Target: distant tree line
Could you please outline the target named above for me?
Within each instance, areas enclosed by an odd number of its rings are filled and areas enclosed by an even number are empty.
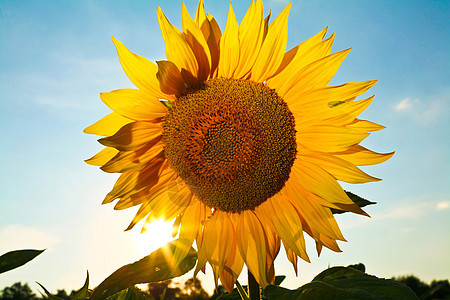
[[[185,300],[193,300],[216,299],[221,294],[225,293],[225,289],[220,285],[218,289],[219,292],[215,291],[212,297],[205,291],[199,279],[195,278],[189,278],[184,284],[183,289],[174,284],[171,280],[155,283],[151,283],[147,285],[147,289],[143,290],[136,289],[148,295],[150,295],[155,299],[161,299],[164,294],[164,300],[172,300],[176,299]],[[27,283],[23,284],[20,282],[15,282],[12,286],[4,288],[0,293],[0,300],[36,300],[47,299],[44,297],[39,297],[35,294],[33,292]],[[77,292],[73,290],[69,293],[63,289],[59,289],[53,295],[63,299],[71,300],[71,297]],[[114,294],[111,298],[111,300],[114,300]]]
[[[190,278],[185,282],[183,287],[181,288],[174,284],[171,280],[155,283],[148,284],[146,290],[140,291],[158,300],[164,295],[164,300],[173,300],[177,299],[184,300],[204,300],[208,299],[213,300],[217,299],[221,295],[226,292],[222,285],[215,290],[213,295],[210,295],[204,290],[199,279]],[[433,280],[429,285],[413,275],[407,275],[409,276],[393,277],[392,279],[403,283],[409,286],[421,300],[450,299],[450,285],[449,280]],[[18,282],[9,287],[5,287],[0,293],[0,300],[36,300],[45,299],[34,294],[26,282],[25,284]],[[54,295],[60,298],[69,300],[76,291],[72,291],[68,293],[63,289],[59,289]],[[360,264],[363,268],[364,266]]]

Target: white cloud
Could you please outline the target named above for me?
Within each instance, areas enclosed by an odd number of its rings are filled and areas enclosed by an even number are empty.
[[[45,249],[50,247],[54,245],[57,241],[56,237],[52,236],[52,235],[37,228],[15,224],[13,225],[9,225],[0,229],[0,241],[3,241],[0,244],[0,253],[8,252],[13,250],[28,249]]]
[[[427,123],[434,122],[440,120],[440,116],[447,117],[450,109],[449,102],[450,104],[450,92],[444,92],[438,95],[427,97],[427,99],[423,99],[407,97],[404,98],[397,103],[394,108],[398,113],[404,114],[410,116],[414,120],[421,123]]]
[[[450,201],[440,201],[442,202],[438,202],[435,207],[436,210],[443,210],[450,209]]]
[[[395,206],[379,212],[377,213],[371,213],[371,218],[368,218],[355,215],[334,215],[338,220],[339,225],[342,230],[352,228],[358,228],[364,225],[379,221],[405,219],[416,220],[432,213],[437,210],[439,211],[443,210],[450,209],[450,201],[445,200],[439,201],[414,201],[409,198],[409,201],[401,203]],[[404,232],[408,232],[412,228],[408,228],[400,228],[399,231]]]
[[[415,219],[419,218],[428,213],[432,210],[433,203],[429,202],[420,202],[418,203],[404,203],[396,207],[389,209],[389,211],[380,214],[375,218],[376,220],[387,219],[401,219],[399,218]]]
[[[402,111],[411,109],[414,105],[415,104],[417,105],[418,102],[420,102],[420,100],[416,98],[416,99],[409,98],[405,98],[399,102],[396,106],[396,110],[398,111]]]

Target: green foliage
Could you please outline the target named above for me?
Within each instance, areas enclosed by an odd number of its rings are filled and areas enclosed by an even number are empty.
[[[63,299],[57,296],[51,294],[43,285],[38,282],[37,283],[44,291],[46,295],[45,297],[45,295],[41,293],[44,299],[57,300],[63,300]]]
[[[275,280],[274,285],[278,286],[285,280],[286,276],[285,275],[281,275],[279,276],[275,276]]]
[[[134,263],[126,265],[118,269],[102,282],[94,291],[90,299],[95,300],[104,299],[111,295],[136,284],[162,281],[183,275],[194,267],[197,260],[197,255],[195,250],[191,246],[189,253],[183,260],[176,264],[174,262],[174,254],[177,247],[177,240],[167,244],[140,260]]]
[[[312,282],[305,285],[295,290],[290,290],[275,286],[268,286],[264,291],[264,297],[269,300],[291,300],[295,299],[300,300],[321,299],[325,300],[330,299],[349,299],[360,300],[383,299],[403,300],[418,299],[414,292],[405,285],[396,281],[387,279],[381,279],[350,267],[334,267],[324,271],[315,277]]]
[[[89,274],[87,271],[87,276],[85,282],[83,286],[80,290],[76,291],[73,291],[70,296],[71,297],[67,297],[67,295],[64,290],[63,293],[59,290],[57,295],[54,295],[49,292],[43,285],[38,282],[37,283],[44,291],[46,295],[47,296],[43,295],[44,299],[57,300],[61,300],[70,299],[77,300],[88,299],[89,296],[91,292],[88,288],[89,282]]]
[[[361,208],[366,206],[376,204],[376,202],[372,202],[357,195],[351,192],[347,191],[345,191],[349,198],[356,204]],[[332,213],[335,214],[341,214],[346,212],[348,211],[344,211],[336,209],[331,208]]]
[[[421,300],[444,299],[450,299],[450,284],[448,280],[433,280],[430,285],[422,281],[414,275],[410,275],[406,276],[395,277],[391,279],[401,282],[405,284],[412,289]]]
[[[8,287],[4,288],[0,295],[0,300],[36,300],[38,299],[36,295],[31,291],[30,287],[25,283],[23,286],[21,282],[16,282],[18,283],[14,283],[11,287]]]
[[[123,290],[107,298],[109,300],[155,300],[155,298],[151,295],[142,291],[139,289],[133,286],[125,290]]]
[[[162,299],[169,300],[178,298],[181,292],[181,289],[177,287],[171,287],[169,286],[173,284],[171,279],[160,282],[149,283],[147,286],[148,290],[148,292],[156,299]]]
[[[25,264],[33,259],[44,251],[45,250],[17,250],[8,252],[0,256],[0,274],[5,272],[19,267]]]

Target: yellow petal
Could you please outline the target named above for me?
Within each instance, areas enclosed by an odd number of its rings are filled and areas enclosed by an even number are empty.
[[[170,61],[157,61],[158,66],[158,70],[157,77],[160,83],[161,89],[162,90],[169,94],[173,94],[179,96],[186,93],[186,87],[185,82],[180,71],[174,63]]]
[[[273,229],[269,226],[264,218],[258,215],[262,223],[261,223],[266,234],[266,239],[268,243],[266,258],[266,279],[268,284],[274,284],[275,280],[275,271],[274,262],[280,250],[281,242],[279,237]]]
[[[197,77],[199,70],[199,66],[194,53],[189,45],[185,40],[179,30],[170,23],[160,8],[159,6],[157,9],[157,17],[165,44],[165,50],[168,60],[173,62],[178,68],[180,70],[184,80],[189,86],[195,86],[197,82]]]
[[[163,198],[167,199],[167,189],[174,185],[176,181],[177,175],[174,171],[169,168],[164,172],[160,174],[160,170],[163,166],[160,168],[154,168],[157,170],[149,170],[146,172],[140,172],[140,178],[136,178],[139,180],[136,186],[139,187],[143,186],[142,193],[137,193],[139,197],[134,198],[135,203],[141,202],[142,204],[135,216],[127,228],[126,231],[130,230],[141,220],[145,217],[153,210],[151,205],[152,201],[156,200],[162,197]],[[131,197],[133,196],[126,194],[120,197],[124,198]],[[150,180],[144,182],[144,176],[149,178]],[[155,174],[158,174],[155,181]]]
[[[329,208],[324,206],[322,201],[317,201],[317,198],[321,198],[310,192],[300,185],[288,181],[285,186],[284,192],[281,192],[295,207],[301,217],[305,220],[305,224],[302,223],[302,227],[304,231],[311,234],[313,238],[317,240],[320,236],[322,234],[326,235],[335,239],[345,240],[340,231]]]
[[[393,156],[395,152],[385,153],[378,153],[365,148],[359,145],[351,146],[348,150],[342,152],[332,153],[336,157],[342,159],[350,163],[358,166],[378,164],[383,162],[389,159]]]
[[[102,150],[89,159],[85,160],[85,162],[91,165],[97,166],[101,166],[105,164],[110,160],[119,152],[117,149],[111,147],[107,147]]]
[[[288,104],[290,108],[303,115],[304,115],[303,110],[309,111],[307,112],[320,110],[320,112],[330,111],[331,110],[337,108],[347,101],[363,94],[370,88],[376,84],[377,80],[368,80],[370,81],[352,82],[336,86],[327,86],[322,88],[310,90],[290,98],[286,98],[285,100]]]
[[[141,90],[133,89],[121,89],[106,93],[101,93],[100,98],[109,108],[127,118],[138,120],[151,120],[165,116],[167,112],[167,108],[156,98],[148,93]]]
[[[248,268],[255,278],[258,283],[264,288],[267,286],[266,272],[267,268],[266,265],[267,249],[268,247],[265,233],[262,224],[253,211],[247,210],[240,213],[238,217],[238,224],[236,228],[236,233],[237,243],[240,253]]]
[[[194,20],[196,24],[200,27],[201,27],[203,23],[207,21],[207,16],[204,7],[204,2],[203,0],[199,0],[198,6],[197,7],[196,14]]]
[[[202,82],[208,78],[210,73],[211,67],[211,56],[209,48],[204,36],[200,28],[191,18],[183,2],[182,5],[182,22],[184,37],[188,43],[192,50],[197,60],[199,68],[198,74],[198,78],[199,82]]]
[[[239,61],[239,39],[238,24],[230,2],[228,17],[226,26],[223,34],[220,41],[220,56],[218,68],[218,75],[227,78],[232,78]]]
[[[377,181],[381,179],[369,175],[357,168],[355,164],[345,159],[349,157],[353,154],[358,157],[358,154],[362,157],[366,157],[370,162],[372,157],[376,159],[374,161],[380,160],[385,161],[394,154],[384,156],[380,154],[376,153],[372,156],[369,150],[363,148],[362,153],[358,153],[358,147],[363,147],[356,145],[350,148],[355,150],[348,150],[340,153],[349,153],[349,155],[342,155],[341,158],[337,155],[319,152],[301,151],[301,160],[307,161],[319,166],[338,180],[353,184]]]
[[[309,258],[306,252],[306,247],[302,228],[301,221],[295,209],[289,201],[287,201],[282,197],[275,196],[273,199],[269,199],[263,204],[256,208],[256,211],[265,215],[265,219],[269,220],[269,223],[274,229],[280,237],[285,245],[286,245],[291,249],[299,256],[306,261],[310,262]],[[283,210],[276,209],[283,206]],[[274,211],[278,211],[277,213],[273,213]]]
[[[290,3],[286,7],[269,26],[267,35],[262,45],[262,47],[257,59],[252,69],[252,79],[257,82],[262,82],[271,77],[278,69],[282,62],[287,41],[287,27],[288,17],[291,5]]]
[[[174,237],[178,234],[181,220],[181,216],[183,215],[180,215],[176,217],[172,226],[172,238],[176,238]]]
[[[162,142],[161,135],[145,145],[141,148],[135,151],[120,151],[116,156],[106,163],[101,168],[103,171],[111,173],[121,173],[129,171],[139,171],[146,167],[147,163],[153,159],[157,156],[162,154],[164,148],[164,144]]]
[[[89,134],[94,134],[102,136],[110,136],[115,134],[119,129],[133,121],[132,119],[126,118],[116,112],[112,112],[101,119],[95,123],[85,128],[83,132]]]
[[[143,57],[135,54],[130,51],[119,41],[112,37],[114,43],[118,53],[120,62],[125,72],[130,79],[133,83],[138,88],[146,91],[156,98],[160,98],[170,100],[175,100],[175,97],[165,94],[160,90],[158,81],[156,75],[158,69],[156,65],[152,62]]]
[[[301,156],[294,164],[291,170],[291,174],[293,178],[295,177],[299,184],[306,188],[307,190],[332,203],[352,204],[353,202],[347,195],[339,184],[331,175],[321,168],[313,163],[306,161]]]
[[[223,271],[220,276],[220,280],[223,285],[230,294],[233,289],[235,282],[239,276],[243,268],[244,262],[238,250],[236,242],[232,244],[231,250],[226,263]]]
[[[205,254],[213,270],[214,274],[215,284],[217,285],[219,276],[222,272],[231,251],[233,244],[235,244],[235,235],[234,228],[230,219],[229,218],[227,213],[219,211],[215,211],[209,220],[205,223],[204,234],[205,238],[201,247],[205,249]]]
[[[307,52],[311,52],[310,49],[322,41],[327,31],[328,27],[317,34],[293,48],[284,54],[282,62],[276,73],[273,76],[273,77],[267,80],[267,84],[273,88],[279,90],[281,86],[285,83],[286,79],[292,76],[295,72],[293,71],[296,65],[294,62],[302,58]]]
[[[174,180],[167,185],[167,190],[160,194],[161,195],[150,200],[149,205],[151,209],[151,213],[147,218],[145,222],[148,224],[155,220],[161,219],[167,222],[173,219],[181,213],[184,212],[189,205],[192,197],[192,194],[186,185],[180,187],[179,183],[181,180]],[[178,183],[173,182],[178,181]]]
[[[116,133],[112,136],[100,139],[99,140],[100,143],[105,146],[113,147],[119,150],[124,151],[135,150],[141,147],[145,144],[151,141],[162,134],[162,128],[160,124],[156,123],[141,121],[137,121],[132,123],[131,123],[124,126]]]
[[[204,9],[204,4],[203,0],[200,0],[197,9],[195,19],[194,21],[201,30],[207,43],[210,52],[211,62],[211,71],[210,76],[215,77],[217,70],[219,59],[219,44],[220,38],[222,34],[218,25],[215,19],[209,14],[207,15]]]
[[[378,131],[386,128],[385,126],[369,121],[365,120],[355,119],[353,122],[345,126],[348,128],[350,128],[358,130],[364,132],[369,132]]]
[[[312,151],[331,152],[338,152],[347,150],[350,147],[359,143],[366,138],[369,134],[354,129],[338,126],[316,125],[303,128],[297,134],[297,140],[298,144]]]
[[[147,167],[140,171],[130,171],[122,174],[119,178],[114,185],[113,189],[109,192],[102,203],[103,204],[109,203],[118,198],[125,197],[123,198],[129,197],[133,194],[140,192],[143,188],[149,188],[158,182],[159,178],[158,177],[159,171],[165,161],[164,157],[158,159],[154,159]]]
[[[337,243],[336,240],[333,239],[325,235],[320,235],[320,237],[319,242],[326,247],[333,251],[338,252],[342,252]]]
[[[337,126],[344,126],[347,128],[353,128],[346,125],[352,124],[355,120],[357,116],[370,106],[375,96],[373,96],[366,99],[355,101],[351,98],[348,102],[344,101],[340,101],[334,106],[330,106],[326,108],[324,106],[314,112],[314,116],[307,113],[311,112],[310,108],[305,108],[305,114],[297,114],[297,112],[301,110],[300,106],[292,110],[295,115],[296,125],[296,130],[301,131],[304,126],[308,126],[312,121],[318,124]],[[361,130],[356,126],[355,130],[366,133],[371,131]]]
[[[201,223],[204,222],[207,216],[206,209],[205,205],[194,197],[191,201],[190,205],[186,209],[183,214],[180,225],[179,241],[181,246],[176,248],[174,255],[174,261],[177,262],[181,261],[186,255],[201,229]]]
[[[283,243],[285,249],[286,255],[288,259],[291,263],[293,266],[296,276],[298,276],[298,257],[296,253],[284,243],[284,240]]]
[[[129,208],[143,203],[140,199],[144,196],[142,195],[148,195],[148,191],[144,190],[140,190],[142,191],[133,194],[128,197],[122,198],[118,200],[114,207],[114,210],[121,210]]]
[[[343,61],[350,50],[349,49],[334,53],[319,60],[306,66],[296,73],[289,81],[283,89],[278,91],[278,93],[283,99],[294,98],[299,94],[312,89],[326,86],[334,76]]]
[[[201,29],[204,34],[207,41],[211,56],[211,72],[210,77],[216,77],[220,56],[220,48],[219,43],[221,39],[222,33],[219,26],[216,21],[212,16],[208,14],[207,17],[207,21],[202,24]]]
[[[297,53],[295,53],[295,56],[291,63],[280,73],[269,83],[272,85],[279,91],[280,95],[285,95],[288,89],[291,88],[294,82],[290,79],[294,76],[299,76],[298,72],[308,65],[312,63],[325,57],[330,54],[332,46],[334,39],[334,32],[330,38],[319,42],[306,51],[298,55],[302,49],[297,49]]]
[[[257,0],[256,5],[252,2],[239,27],[240,54],[238,67],[235,72],[235,78],[243,78],[250,72],[260,51],[264,38],[264,22],[263,5],[262,0]]]

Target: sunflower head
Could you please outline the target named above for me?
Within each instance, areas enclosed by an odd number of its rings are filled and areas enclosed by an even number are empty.
[[[123,89],[101,94],[101,99],[114,111],[88,128],[84,132],[105,136],[99,140],[106,148],[87,161],[107,172],[122,174],[103,202],[118,200],[114,209],[140,206],[128,229],[144,218],[149,222],[155,219],[175,220],[173,227],[181,245],[175,252],[175,260],[183,258],[195,240],[198,251],[197,272],[210,263],[217,284],[218,278],[230,292],[245,263],[262,287],[274,281],[274,262],[282,243],[296,271],[298,257],[308,261],[303,233],[307,233],[316,243],[319,254],[323,246],[335,251],[340,251],[337,240],[345,241],[330,209],[366,214],[347,195],[337,181],[360,183],[380,180],[363,172],[358,166],[381,163],[394,155],[376,153],[359,145],[370,133],[385,127],[356,117],[371,104],[374,96],[357,101],[376,81],[353,82],[335,86],[328,85],[349,50],[330,53],[335,34],[325,39],[326,29],[286,52],[289,5],[270,23],[270,14],[264,17],[262,1],[253,2],[239,25],[231,5],[223,33],[214,18],[205,12],[202,0],[192,20],[183,3],[181,31],[171,24],[158,7],[157,16],[165,43],[167,59],[154,63],[129,51],[122,43],[113,38],[122,67],[137,89]]]
[[[234,213],[253,209],[280,191],[289,177],[289,173],[296,156],[296,147],[294,118],[287,105],[274,90],[261,83],[245,80],[218,78],[212,78],[197,87],[188,90],[186,94],[181,96],[169,110],[163,124],[163,140],[167,160],[177,174],[182,178],[199,200],[211,208]]]

